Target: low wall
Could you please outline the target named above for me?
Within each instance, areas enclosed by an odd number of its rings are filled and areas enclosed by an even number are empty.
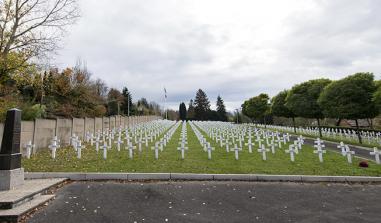
[[[83,140],[87,132],[94,133],[121,127],[123,128],[132,126],[138,123],[147,122],[160,119],[162,117],[152,116],[138,116],[134,117],[115,116],[115,117],[90,118],[56,119],[37,119],[34,121],[22,121],[21,124],[20,150],[24,156],[26,153],[25,146],[30,140],[35,146],[32,153],[35,153],[40,150],[47,149],[50,144],[54,136],[57,136],[60,141],[61,146],[66,146],[70,144],[70,138],[74,133],[81,139]],[[2,138],[3,136],[4,124],[0,122],[0,148],[1,146]]]

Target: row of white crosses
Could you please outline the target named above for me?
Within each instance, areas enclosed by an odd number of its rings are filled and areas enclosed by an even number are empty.
[[[177,148],[178,152],[179,150],[181,154],[181,159],[184,160],[185,156],[185,151],[188,150],[187,143],[188,145],[187,138],[187,125],[186,121],[182,121],[182,125],[181,132],[179,140],[180,147]]]
[[[196,125],[218,144],[222,147],[225,146],[227,152],[233,151],[235,155],[235,159],[238,160],[239,158],[239,152],[242,151],[242,146],[244,142],[244,135],[241,133],[237,133],[238,131],[237,129],[233,129],[233,125],[227,123],[217,122],[195,122]],[[209,145],[211,143],[205,143],[206,139],[202,135],[198,135],[204,145],[204,150],[206,149],[208,152],[208,158],[211,159],[211,152],[215,149]],[[232,149],[229,145],[233,145]],[[199,131],[197,134],[201,134]]]
[[[180,122],[176,122],[164,135],[159,141],[156,141],[154,146],[150,148],[152,149],[150,150],[154,150],[155,159],[158,160],[159,158],[159,150],[162,151],[164,150],[164,147],[166,147],[168,142],[172,139],[173,136],[180,124]]]
[[[195,122],[199,128],[207,134],[211,138],[215,140],[217,144],[221,147],[225,146],[227,152],[233,151],[237,160],[239,159],[239,152],[242,151],[243,146],[247,146],[250,154],[255,145],[253,141],[253,132],[255,132],[256,140],[254,141],[258,143],[258,152],[262,153],[263,160],[266,160],[266,153],[270,151],[265,148],[264,142],[271,147],[272,153],[275,153],[275,147],[277,146],[281,147],[281,143],[287,143],[290,139],[290,135],[286,134],[281,137],[278,133],[269,132],[265,132],[261,130],[255,129],[254,130],[250,127],[243,125],[234,125],[230,123],[216,122]],[[247,138],[247,143],[245,143],[245,138]],[[229,148],[231,144],[234,148]]]
[[[357,142],[358,138],[356,130],[350,129],[327,128],[323,128],[321,129],[323,137],[327,138],[331,138],[337,140],[343,140]],[[381,132],[371,131],[366,131],[362,130],[360,133],[361,137],[369,144],[381,144]],[[304,128],[299,126],[296,130],[297,134],[304,134],[308,135],[319,136],[319,131],[317,127],[308,127]],[[279,131],[288,132],[292,132],[294,131],[293,127],[285,126],[267,125],[266,128],[267,128]],[[261,128],[264,128],[264,125],[257,125]]]
[[[205,152],[207,152],[208,155],[208,159],[211,160],[212,158],[212,152],[214,149],[214,147],[212,147],[210,142],[207,141],[207,140],[199,130],[196,126],[194,121],[189,122],[189,123],[199,142]]]
[[[132,158],[132,154],[131,151],[134,147],[132,143],[132,138],[130,135],[128,127],[123,131],[121,127],[110,130],[106,129],[104,132],[98,131],[95,135],[91,133],[86,135],[85,141],[90,142],[92,146],[95,144],[96,151],[98,152],[101,144],[103,141],[103,146],[100,147],[103,149],[103,158],[107,160],[107,150],[112,148],[114,143],[118,151],[122,150],[121,149],[121,145],[124,144],[123,133],[126,135],[126,149],[130,149],[130,158]],[[172,125],[167,121],[154,121],[144,124],[140,124],[136,126],[131,130],[132,134],[136,139],[138,135],[142,136],[143,132],[145,133],[145,137],[147,140],[146,144],[148,148],[148,141],[149,139],[153,140],[161,133],[169,128],[165,128]],[[77,158],[81,159],[82,155],[81,154],[84,146],[78,136],[77,137],[74,133],[69,139],[71,145],[77,153]],[[60,146],[60,140],[56,137],[54,137],[49,146],[51,150],[53,159],[57,158],[56,157],[56,151]],[[29,142],[26,147],[32,149],[33,145]],[[116,136],[116,141],[113,141]]]

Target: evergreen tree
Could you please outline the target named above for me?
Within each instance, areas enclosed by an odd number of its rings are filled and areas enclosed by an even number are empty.
[[[191,98],[188,108],[187,115],[187,119],[189,120],[193,120],[195,116],[194,104],[192,99]]]
[[[179,107],[179,115],[180,119],[184,121],[185,119],[186,121],[187,116],[187,112],[185,103],[181,103]]]
[[[198,120],[207,120],[210,109],[210,102],[205,93],[205,92],[200,89],[199,89],[196,94],[195,101],[194,100],[195,119]]]
[[[125,115],[133,115],[134,113],[134,109],[132,101],[131,93],[129,91],[127,87],[124,87],[122,92],[123,98],[122,106],[122,110]]]
[[[221,122],[222,121],[226,122],[227,120],[227,116],[226,107],[225,107],[223,99],[222,99],[219,94],[219,96],[217,98],[217,104],[216,102],[217,110],[218,118]]]

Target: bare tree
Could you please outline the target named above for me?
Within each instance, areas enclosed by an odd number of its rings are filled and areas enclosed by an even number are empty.
[[[79,9],[77,0],[0,0],[0,78],[3,78],[10,70],[15,69],[34,57],[41,57],[46,55],[47,53],[52,52],[58,48],[58,44],[65,33],[67,27],[75,22],[79,16]],[[15,64],[9,62],[11,56],[17,55],[20,60]]]

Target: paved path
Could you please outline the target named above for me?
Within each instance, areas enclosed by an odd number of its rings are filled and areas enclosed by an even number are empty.
[[[57,192],[57,198],[50,205],[30,219],[29,223],[40,222],[67,223],[76,222],[86,223],[109,222],[215,222],[221,223],[242,222],[341,222],[380,222],[381,185],[310,184],[278,183],[218,182],[178,182],[144,183],[85,182],[75,182],[66,186]]]
[[[375,157],[370,155],[370,153],[372,150],[373,149],[362,148],[357,146],[351,145],[349,145],[349,146],[351,150],[355,151],[355,156],[359,156],[358,157],[367,159],[371,160],[375,160]],[[332,142],[323,140],[326,147],[326,149],[327,149],[340,152],[341,154],[341,149],[340,149],[336,147],[340,144],[338,143]],[[313,146],[314,144],[315,139],[309,138],[305,138],[305,144]],[[291,136],[292,141],[293,140],[295,140],[298,138],[295,136]]]

